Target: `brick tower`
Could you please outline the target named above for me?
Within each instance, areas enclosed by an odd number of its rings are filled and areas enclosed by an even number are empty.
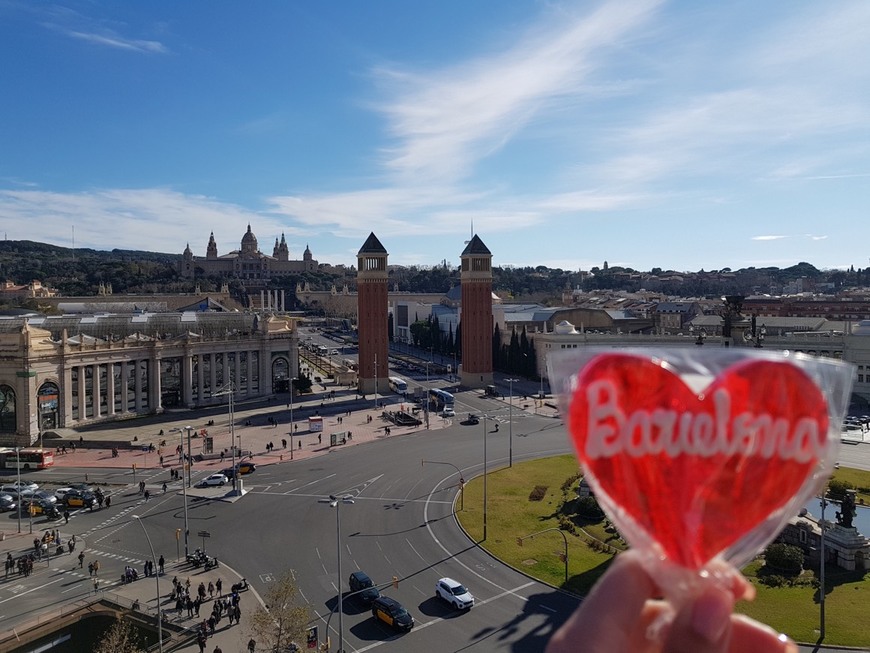
[[[358,253],[358,267],[357,282],[358,288],[359,388],[362,393],[388,393],[388,284],[387,261],[388,253],[375,235],[371,233]]]
[[[492,254],[479,237],[475,234],[461,255],[461,312],[460,316],[462,355],[461,384],[466,387],[479,388],[491,384],[493,379],[492,358],[493,319],[492,308],[492,273],[491,264]]]

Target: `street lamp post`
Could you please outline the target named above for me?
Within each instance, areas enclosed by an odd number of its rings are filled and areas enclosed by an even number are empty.
[[[21,477],[20,473],[21,467],[20,453],[21,449],[20,447],[15,447],[16,454],[17,476],[18,484],[17,486],[19,491],[17,499],[18,507],[18,533],[20,534],[22,529],[21,524],[21,507],[22,499],[20,489],[21,491]]]
[[[186,558],[189,553],[188,540],[189,536],[188,515],[187,486],[184,477],[184,467],[182,467],[182,483],[183,499],[184,521],[184,545]],[[183,452],[183,438],[185,429],[187,429],[188,436],[192,427],[189,426],[176,429],[179,433],[182,452]]]
[[[341,497],[330,495],[328,499],[320,499],[319,503],[327,503],[332,507],[336,509],[336,527],[338,578],[337,586],[338,592],[338,599],[337,606],[339,617],[339,627],[338,652],[343,653],[343,603],[342,580],[342,557],[341,534],[340,504],[353,504],[354,501],[350,495],[345,495]]]
[[[138,521],[144,532],[152,555],[152,562],[158,570],[155,574],[156,590],[156,604],[158,627],[158,649],[160,653],[163,653],[163,647],[162,618],[160,606],[160,598],[161,598],[159,582],[159,568],[158,563],[149,534],[142,521],[140,516],[134,514],[132,517]]]
[[[827,503],[825,490],[820,500],[821,506],[821,518],[819,522],[820,530],[820,599],[819,603],[820,607],[820,640],[824,640],[826,631],[825,606],[825,597],[826,593],[825,578],[825,533],[826,529],[825,522],[825,510]]]
[[[378,365],[377,354],[374,357],[374,401],[376,410],[378,406]]]
[[[447,462],[439,461],[421,460],[421,466],[425,466],[425,464],[432,464],[449,465],[455,469],[460,478],[460,511],[464,510],[464,489],[465,481],[461,471],[455,464]]]
[[[488,416],[484,414],[483,419],[484,428],[483,431],[483,452],[484,456],[483,471],[483,540],[487,540],[487,466],[488,462],[487,453],[487,444]]]
[[[187,472],[187,487],[192,487],[192,460],[191,437],[193,426],[187,426],[183,428],[187,431],[187,458],[186,462]],[[182,443],[182,449],[183,447],[183,441]]]
[[[517,537],[517,543],[520,547],[524,539],[532,539],[537,535],[552,531],[559,532],[564,541],[564,576],[566,586],[568,581],[568,542],[565,533],[559,528],[549,528],[521,537]]]
[[[518,382],[519,379],[509,378],[505,379],[509,384],[509,457],[509,467],[512,467],[512,411],[513,399],[512,386],[514,382]]]
[[[429,429],[430,427],[430,403],[431,389],[429,371],[429,366],[431,363],[431,361],[425,361],[426,369],[426,405],[425,412],[426,424],[426,428]]]

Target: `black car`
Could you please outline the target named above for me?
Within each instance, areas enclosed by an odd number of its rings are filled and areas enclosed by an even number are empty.
[[[17,508],[17,503],[16,499],[10,496],[11,495],[4,495],[0,497],[0,512],[4,512],[14,510]]]
[[[381,595],[372,602],[372,614],[375,619],[382,621],[398,630],[410,631],[413,627],[414,623],[414,619],[399,602],[389,597]]]
[[[356,598],[361,601],[364,605],[369,605],[380,596],[380,592],[366,573],[361,571],[356,571],[351,574],[348,582],[351,592],[356,594]]]

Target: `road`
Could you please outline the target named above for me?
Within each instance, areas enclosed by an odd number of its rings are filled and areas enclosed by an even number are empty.
[[[403,603],[417,620],[411,633],[396,634],[351,599],[345,602],[342,623],[346,650],[359,652],[381,647],[385,650],[508,651],[541,651],[551,632],[576,608],[577,600],[502,565],[464,537],[451,512],[459,478],[450,465],[421,464],[421,459],[450,462],[468,479],[482,471],[484,425],[466,426],[457,423],[449,428],[383,440],[298,462],[263,467],[247,481],[248,495],[234,503],[190,501],[191,548],[202,545],[197,532],[208,531],[207,551],[246,577],[261,594],[275,575],[293,568],[303,597],[318,616],[321,639],[337,602],[338,587],[347,592],[347,576],[361,568],[391,596]],[[136,494],[130,470],[90,470],[89,477],[124,485],[109,510],[74,515],[71,530],[84,534],[88,559],[101,559],[106,580],[119,576],[124,565],[144,561],[148,552],[141,530],[129,515],[140,514],[158,552],[171,559],[176,553],[175,531],[184,523],[181,499],[175,488],[161,496],[156,475],[149,485],[157,495],[146,503]],[[11,625],[32,611],[89,591],[88,570],[76,571],[73,556],[55,562],[64,572],[46,568],[1,594],[0,618]],[[514,411],[513,457],[516,461],[568,452],[565,431],[557,420]],[[489,466],[506,465],[508,454],[507,408],[503,403],[468,394],[458,396],[457,413],[489,414],[504,427],[488,434]],[[434,598],[435,581],[449,575],[466,584],[476,597],[477,605],[467,613],[457,613]],[[870,469],[870,445],[844,447],[844,462]],[[352,497],[353,503],[333,508],[319,501],[330,495]],[[328,623],[334,649],[339,639],[337,614]],[[40,473],[42,479],[54,474],[67,480],[75,471],[58,469]],[[339,575],[337,545],[341,547],[342,569]],[[394,576],[400,579],[397,590],[390,585]],[[337,540],[337,518],[340,517],[341,539]]]

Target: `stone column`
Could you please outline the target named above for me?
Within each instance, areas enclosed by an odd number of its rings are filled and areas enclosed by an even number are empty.
[[[252,392],[252,377],[253,371],[252,354],[249,349],[246,354],[247,378],[246,388],[245,391],[246,395],[250,395]]]
[[[204,356],[201,352],[198,356],[197,375],[198,388],[197,405],[202,405],[204,396]]]
[[[217,390],[216,383],[216,373],[217,369],[216,362],[217,355],[213,352],[209,354],[210,358],[210,380],[209,397],[211,398]]]
[[[101,416],[100,411],[101,386],[100,381],[100,364],[94,364],[91,366],[92,370],[92,394],[93,418],[96,419]]]
[[[121,399],[121,413],[124,414],[129,412],[129,391],[128,386],[129,372],[128,361],[125,360],[120,363],[120,377],[121,381],[120,385]]]
[[[133,360],[134,370],[134,398],[135,412],[139,414],[142,410],[142,381],[139,360]]]
[[[182,402],[185,407],[192,407],[192,356],[186,352],[182,359],[182,377],[181,381],[182,385]]]
[[[86,418],[86,399],[85,394],[86,390],[85,371],[86,369],[83,365],[78,367],[78,393],[79,405],[78,420],[83,422]]]
[[[162,396],[160,372],[160,367],[161,359],[156,357],[149,361],[149,395],[150,393],[149,405],[151,412],[156,413],[162,412]]]
[[[59,427],[68,427],[72,422],[72,368],[64,364],[63,373],[62,394],[61,403],[59,410],[59,418],[60,420]]]
[[[110,362],[106,364],[107,372],[107,416],[115,416],[115,379],[114,375],[115,367],[115,362]]]

